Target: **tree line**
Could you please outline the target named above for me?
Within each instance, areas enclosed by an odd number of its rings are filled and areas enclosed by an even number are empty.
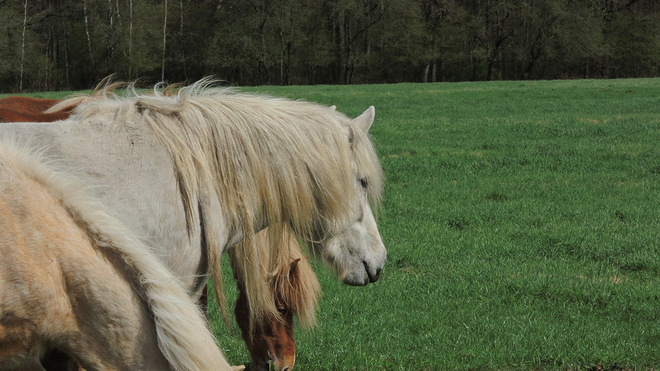
[[[146,83],[192,81],[211,74],[234,85],[341,84],[497,80],[645,77],[658,76],[660,72],[660,2],[653,0],[0,0],[0,92],[88,89],[108,74],[116,74],[119,79]]]

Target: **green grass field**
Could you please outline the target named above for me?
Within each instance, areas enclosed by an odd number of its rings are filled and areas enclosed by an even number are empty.
[[[293,87],[259,87],[246,90],[337,105],[337,109],[355,117],[370,105],[376,106],[376,121],[371,131],[387,178],[382,207],[378,214],[379,228],[390,255],[380,282],[363,287],[347,287],[319,263],[317,271],[323,288],[318,329],[311,332],[297,331],[297,370],[652,370],[660,366],[660,79],[631,80],[513,82]],[[236,329],[228,336],[216,313],[214,329],[231,364],[243,364],[250,360]],[[226,273],[230,301],[236,295],[231,273]]]

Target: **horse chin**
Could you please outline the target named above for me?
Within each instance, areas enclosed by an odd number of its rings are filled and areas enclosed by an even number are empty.
[[[341,238],[334,237],[323,246],[321,255],[325,261],[331,265],[343,283],[352,286],[364,286],[370,283],[376,282],[380,277],[381,272],[386,260],[386,250],[381,243],[376,244],[366,259],[361,254],[355,253],[356,249],[351,247],[353,244]],[[320,245],[314,247],[318,251]]]
[[[361,272],[362,274],[358,272],[352,272],[349,274],[347,274],[343,277],[342,282],[347,285],[354,286],[364,286],[368,284],[370,282],[368,277],[365,272]]]
[[[270,369],[270,363],[264,362],[260,362],[260,363],[254,366],[254,370],[257,371],[269,371]]]

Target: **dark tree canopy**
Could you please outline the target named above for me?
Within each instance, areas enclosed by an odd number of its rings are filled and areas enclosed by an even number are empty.
[[[129,80],[140,79],[145,85],[160,81],[163,73],[167,82],[192,81],[211,74],[234,85],[338,84],[490,80],[650,77],[660,75],[660,4],[653,0],[168,0],[0,0],[0,92],[88,89],[105,76],[115,73],[118,79]]]

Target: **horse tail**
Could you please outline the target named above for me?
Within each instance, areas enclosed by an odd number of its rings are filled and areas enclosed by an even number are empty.
[[[88,210],[71,210],[80,214],[83,220],[95,220],[94,224],[86,223],[88,230],[92,230],[97,243],[103,243],[115,249],[138,274],[146,295],[146,299],[153,314],[159,341],[159,348],[175,370],[179,371],[196,370],[229,370],[230,366],[224,358],[218,347],[217,343],[206,324],[198,307],[190,299],[186,291],[168,269],[159,262],[145,245],[132,235],[128,229],[98,207]],[[84,215],[86,211],[93,215]]]
[[[19,148],[6,140],[0,143],[0,154],[13,154],[24,166],[26,173],[46,186],[53,195],[61,199],[63,206],[98,245],[118,254],[139,280],[140,287],[143,291],[143,296],[152,313],[157,333],[159,348],[174,370],[179,371],[199,370],[210,371],[223,370],[227,371],[232,370],[217,345],[216,340],[208,328],[198,308],[190,299],[187,292],[173,275],[128,228],[105,211],[102,203],[96,199],[87,195],[82,184],[63,173],[57,172],[45,166],[39,157]]]

